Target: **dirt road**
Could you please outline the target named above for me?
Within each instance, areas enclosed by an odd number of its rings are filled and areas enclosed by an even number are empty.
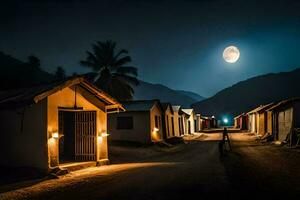
[[[221,196],[221,198],[236,199],[255,197],[262,197],[294,196],[300,194],[300,155],[298,151],[276,146],[264,145],[253,141],[253,137],[243,134],[234,134],[230,136],[233,141],[233,151],[220,158],[217,141],[221,136],[217,134],[208,134],[198,138],[193,138],[189,143],[169,151],[160,151],[155,149],[147,150],[141,148],[131,149],[127,151],[119,151],[117,155],[112,156],[112,165],[108,166],[84,169],[53,180],[48,180],[15,190],[0,194],[0,199],[106,199],[178,199],[191,198],[202,199],[209,197]],[[117,159],[122,157],[128,159]]]

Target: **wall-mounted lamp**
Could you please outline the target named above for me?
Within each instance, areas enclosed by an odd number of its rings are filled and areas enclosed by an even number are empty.
[[[59,133],[57,132],[53,132],[52,134],[52,138],[57,139],[59,138]]]
[[[159,129],[155,127],[154,130],[156,132],[160,131],[159,130]]]
[[[108,137],[110,135],[106,133],[108,132],[99,132],[98,137]]]

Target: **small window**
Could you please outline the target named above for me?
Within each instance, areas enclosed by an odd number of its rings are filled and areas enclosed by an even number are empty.
[[[133,117],[117,117],[117,129],[133,129]]]

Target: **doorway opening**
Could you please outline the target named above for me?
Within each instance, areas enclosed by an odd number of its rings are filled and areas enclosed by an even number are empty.
[[[96,148],[97,144],[96,125],[96,111],[67,111],[59,111],[59,117],[58,115],[59,125],[59,132],[62,136],[59,140],[59,163],[77,162],[84,161],[96,161],[96,152],[97,152]]]

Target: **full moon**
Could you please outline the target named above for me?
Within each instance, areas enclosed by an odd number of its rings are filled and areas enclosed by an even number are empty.
[[[230,63],[234,63],[239,59],[240,55],[239,49],[237,47],[233,46],[228,46],[223,52],[223,57],[226,62]]]

